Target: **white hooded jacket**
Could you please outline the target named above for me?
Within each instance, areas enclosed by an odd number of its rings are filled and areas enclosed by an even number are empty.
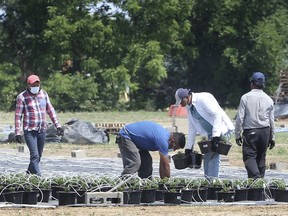
[[[205,92],[200,93],[192,93],[192,104],[196,109],[199,114],[207,121],[211,124],[213,128],[212,133],[212,137],[218,137],[234,130],[234,126],[231,120],[220,106],[215,98],[212,94]],[[193,118],[190,109],[192,105],[187,105],[188,119],[189,126],[188,133],[188,140],[186,144],[185,149],[192,149],[195,142],[197,133],[198,133],[202,136],[208,136],[207,132],[203,128],[200,124],[197,119]]]

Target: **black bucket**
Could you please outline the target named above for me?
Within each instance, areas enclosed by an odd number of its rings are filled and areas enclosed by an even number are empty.
[[[200,169],[202,164],[203,155],[201,154],[197,154],[199,153],[192,152],[191,155],[191,164],[189,164],[189,166],[196,169]]]
[[[184,169],[188,167],[190,158],[190,155],[185,155],[183,154],[180,158],[178,154],[176,154],[172,156],[173,162],[174,160],[174,165],[176,169]]]

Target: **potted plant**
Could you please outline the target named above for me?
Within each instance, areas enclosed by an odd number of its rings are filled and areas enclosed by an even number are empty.
[[[142,190],[140,189],[141,185],[141,179],[138,177],[136,177],[131,179],[127,182],[126,183],[124,187],[122,187],[122,188],[124,200],[124,204],[140,204],[142,195]]]
[[[260,178],[256,179],[249,178],[245,181],[247,181],[247,185],[249,189],[248,191],[247,200],[260,201],[265,200],[264,193],[264,188],[266,187],[267,183],[265,179],[264,178]]]
[[[202,137],[202,138],[198,143],[198,145],[202,154],[204,154],[214,151],[213,147],[212,142],[211,140],[207,140],[207,138],[206,137]]]
[[[38,202],[43,202],[48,203],[49,201],[50,196],[51,192],[51,180],[47,178],[41,178],[41,179],[38,184],[39,191]]]
[[[141,188],[142,190],[141,203],[151,203],[155,202],[156,189],[158,189],[158,184],[152,180],[148,179],[143,179]]]
[[[191,162],[189,163],[189,167],[191,168],[200,169],[202,164],[203,156],[203,155],[194,150],[191,154]]]
[[[23,193],[25,192],[21,191],[17,191],[17,187],[14,186],[16,185],[9,185],[7,188],[6,192],[4,193],[3,194],[6,202],[11,202],[17,204],[22,204],[23,202]]]
[[[190,158],[190,155],[186,155],[186,154],[180,151],[178,151],[177,154],[173,155],[172,157],[174,164],[175,168],[178,169],[184,169],[188,167]]]
[[[216,191],[219,191],[223,189],[223,184],[222,180],[218,178],[213,178],[215,179],[210,180],[210,184],[206,187],[208,188],[207,193],[207,199],[210,200],[215,200],[217,199],[216,195]]]
[[[174,188],[172,188],[170,189],[165,191],[164,194],[164,203],[169,204],[180,204],[181,202],[181,192],[180,192]]]
[[[62,186],[63,190],[59,191],[57,191],[58,203],[60,206],[65,205],[71,205],[75,204],[76,200],[76,194],[73,190],[72,192],[72,186],[68,183],[63,185]]]
[[[219,202],[234,202],[235,193],[234,189],[233,189],[231,184],[225,184],[223,181],[222,189],[220,191],[216,191],[216,195],[218,203]]]
[[[234,201],[243,201],[247,200],[248,192],[248,190],[247,185],[246,185],[244,180],[238,179],[236,179],[232,181],[232,185],[235,191],[235,194]]]
[[[274,200],[278,202],[288,202],[288,187],[286,181],[283,179],[273,179],[269,184],[269,189],[273,191],[272,193],[274,196]]]
[[[222,140],[215,142],[214,141],[214,146],[212,147],[214,147],[216,152],[223,155],[227,155],[229,152],[232,145],[231,143],[226,140],[222,139]]]

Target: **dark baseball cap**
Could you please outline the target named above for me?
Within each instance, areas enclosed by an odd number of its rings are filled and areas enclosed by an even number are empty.
[[[261,83],[265,83],[265,77],[263,73],[259,72],[254,72],[250,80],[252,83],[252,81],[255,82]]]

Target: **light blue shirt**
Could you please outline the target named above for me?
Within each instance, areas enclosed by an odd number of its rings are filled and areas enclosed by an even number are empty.
[[[211,124],[202,117],[198,112],[194,106],[191,106],[190,111],[192,116],[196,119],[197,119],[197,120],[202,127],[207,133],[208,135],[208,139],[210,139],[212,135],[212,132],[213,128]]]

